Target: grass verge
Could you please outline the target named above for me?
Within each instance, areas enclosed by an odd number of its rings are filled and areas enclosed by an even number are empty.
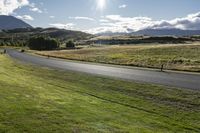
[[[38,132],[36,133],[62,132],[145,132],[200,132],[200,92],[198,91],[172,88],[155,85],[137,83],[102,77],[73,72],[52,70],[47,68],[41,68],[30,65],[22,64],[12,60],[4,55],[0,55],[0,132]]]

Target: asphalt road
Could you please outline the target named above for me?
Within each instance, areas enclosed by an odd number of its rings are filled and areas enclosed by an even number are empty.
[[[74,62],[63,60],[50,58],[50,59],[43,57],[36,56],[27,54],[25,53],[21,53],[15,50],[8,49],[7,52],[11,57],[27,63],[30,63],[43,66],[59,69],[89,73],[89,74],[93,74],[106,76],[129,80],[140,82],[157,84],[175,87],[191,89],[200,90],[200,74],[185,73],[173,72],[161,72],[154,70],[143,69],[135,68],[131,68],[117,67],[110,65],[89,64],[89,63]]]

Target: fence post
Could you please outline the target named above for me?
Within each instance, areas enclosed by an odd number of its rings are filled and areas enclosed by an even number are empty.
[[[161,72],[163,72],[164,66],[164,64],[162,64],[161,67]]]

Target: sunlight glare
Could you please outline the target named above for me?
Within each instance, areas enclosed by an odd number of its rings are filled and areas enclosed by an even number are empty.
[[[105,8],[106,4],[106,0],[97,0],[97,8],[101,10],[103,10]]]

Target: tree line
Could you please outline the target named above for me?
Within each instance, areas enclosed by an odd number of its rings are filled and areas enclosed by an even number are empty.
[[[53,50],[59,47],[59,44],[57,40],[49,38],[39,37],[33,37],[35,38],[30,38],[28,42],[28,47],[32,50]]]
[[[26,46],[30,48],[32,50],[54,50],[59,48],[60,46],[60,42],[57,40],[49,37],[45,37],[42,36],[38,37],[34,37],[30,38],[27,42],[22,42],[10,41],[12,42],[0,40],[0,46],[9,46],[22,47]],[[65,47],[69,49],[74,49],[75,47],[75,43],[71,40],[69,40],[69,41],[65,43]]]

